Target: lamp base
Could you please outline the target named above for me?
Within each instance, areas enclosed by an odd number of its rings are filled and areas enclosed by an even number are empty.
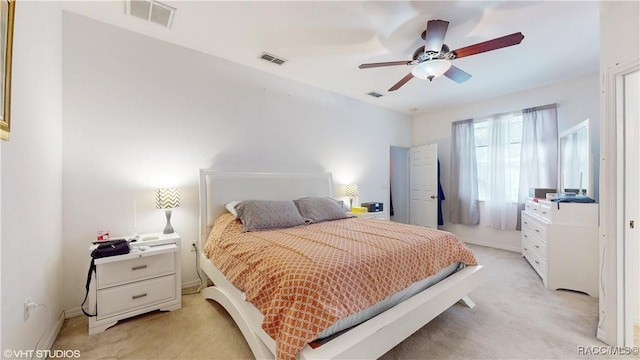
[[[166,225],[163,231],[163,234],[171,234],[175,232],[173,228],[170,223],[171,214],[171,210],[170,209],[166,209],[165,211],[166,221],[167,219]]]

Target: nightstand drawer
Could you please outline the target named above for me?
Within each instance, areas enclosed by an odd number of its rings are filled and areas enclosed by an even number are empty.
[[[174,252],[141,257],[123,261],[106,263],[97,265],[97,289],[103,289],[108,287],[140,280],[175,273]]]
[[[97,296],[98,320],[123,312],[128,311],[158,303],[175,299],[176,278],[176,274],[120,286],[110,288],[98,291]]]
[[[357,213],[353,213],[355,216],[363,218],[375,219],[388,220],[387,215],[387,213],[383,211],[379,212],[373,212]]]

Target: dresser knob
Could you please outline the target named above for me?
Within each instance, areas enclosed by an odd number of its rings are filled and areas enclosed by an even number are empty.
[[[132,267],[132,271],[134,271],[147,268],[147,267],[146,263],[145,265],[141,265]]]
[[[132,296],[132,300],[138,299],[139,298],[146,297],[147,295],[147,293],[145,293],[141,294]]]

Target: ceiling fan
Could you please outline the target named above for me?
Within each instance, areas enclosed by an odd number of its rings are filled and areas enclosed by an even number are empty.
[[[523,34],[519,32],[450,51],[448,46],[443,42],[449,23],[448,21],[438,20],[430,20],[421,36],[426,43],[413,53],[413,60],[372,63],[360,64],[360,69],[388,66],[403,65],[416,65],[411,72],[390,88],[388,91],[396,91],[414,77],[431,80],[443,75],[458,83],[466,82],[472,75],[450,64],[452,60],[519,44],[524,38]]]

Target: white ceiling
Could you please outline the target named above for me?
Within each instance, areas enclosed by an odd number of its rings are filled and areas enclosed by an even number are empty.
[[[411,114],[454,106],[546,85],[599,71],[599,3],[595,1],[533,1],[443,1],[279,1],[162,1],[178,9],[170,29],[126,15],[123,1],[68,1],[63,4],[64,9],[149,36],[190,48],[254,68],[401,112]],[[420,35],[432,18],[450,21],[445,42],[452,50],[520,31],[525,37],[522,44],[455,60],[453,64],[474,76],[460,85],[443,76],[431,82],[414,78],[397,91],[387,92],[390,87],[411,71],[411,67],[405,65],[368,69],[357,69],[360,63],[410,60],[415,49],[422,45]],[[278,66],[257,58],[264,51],[286,59],[288,63]],[[372,91],[384,94],[380,99],[365,94]]]

